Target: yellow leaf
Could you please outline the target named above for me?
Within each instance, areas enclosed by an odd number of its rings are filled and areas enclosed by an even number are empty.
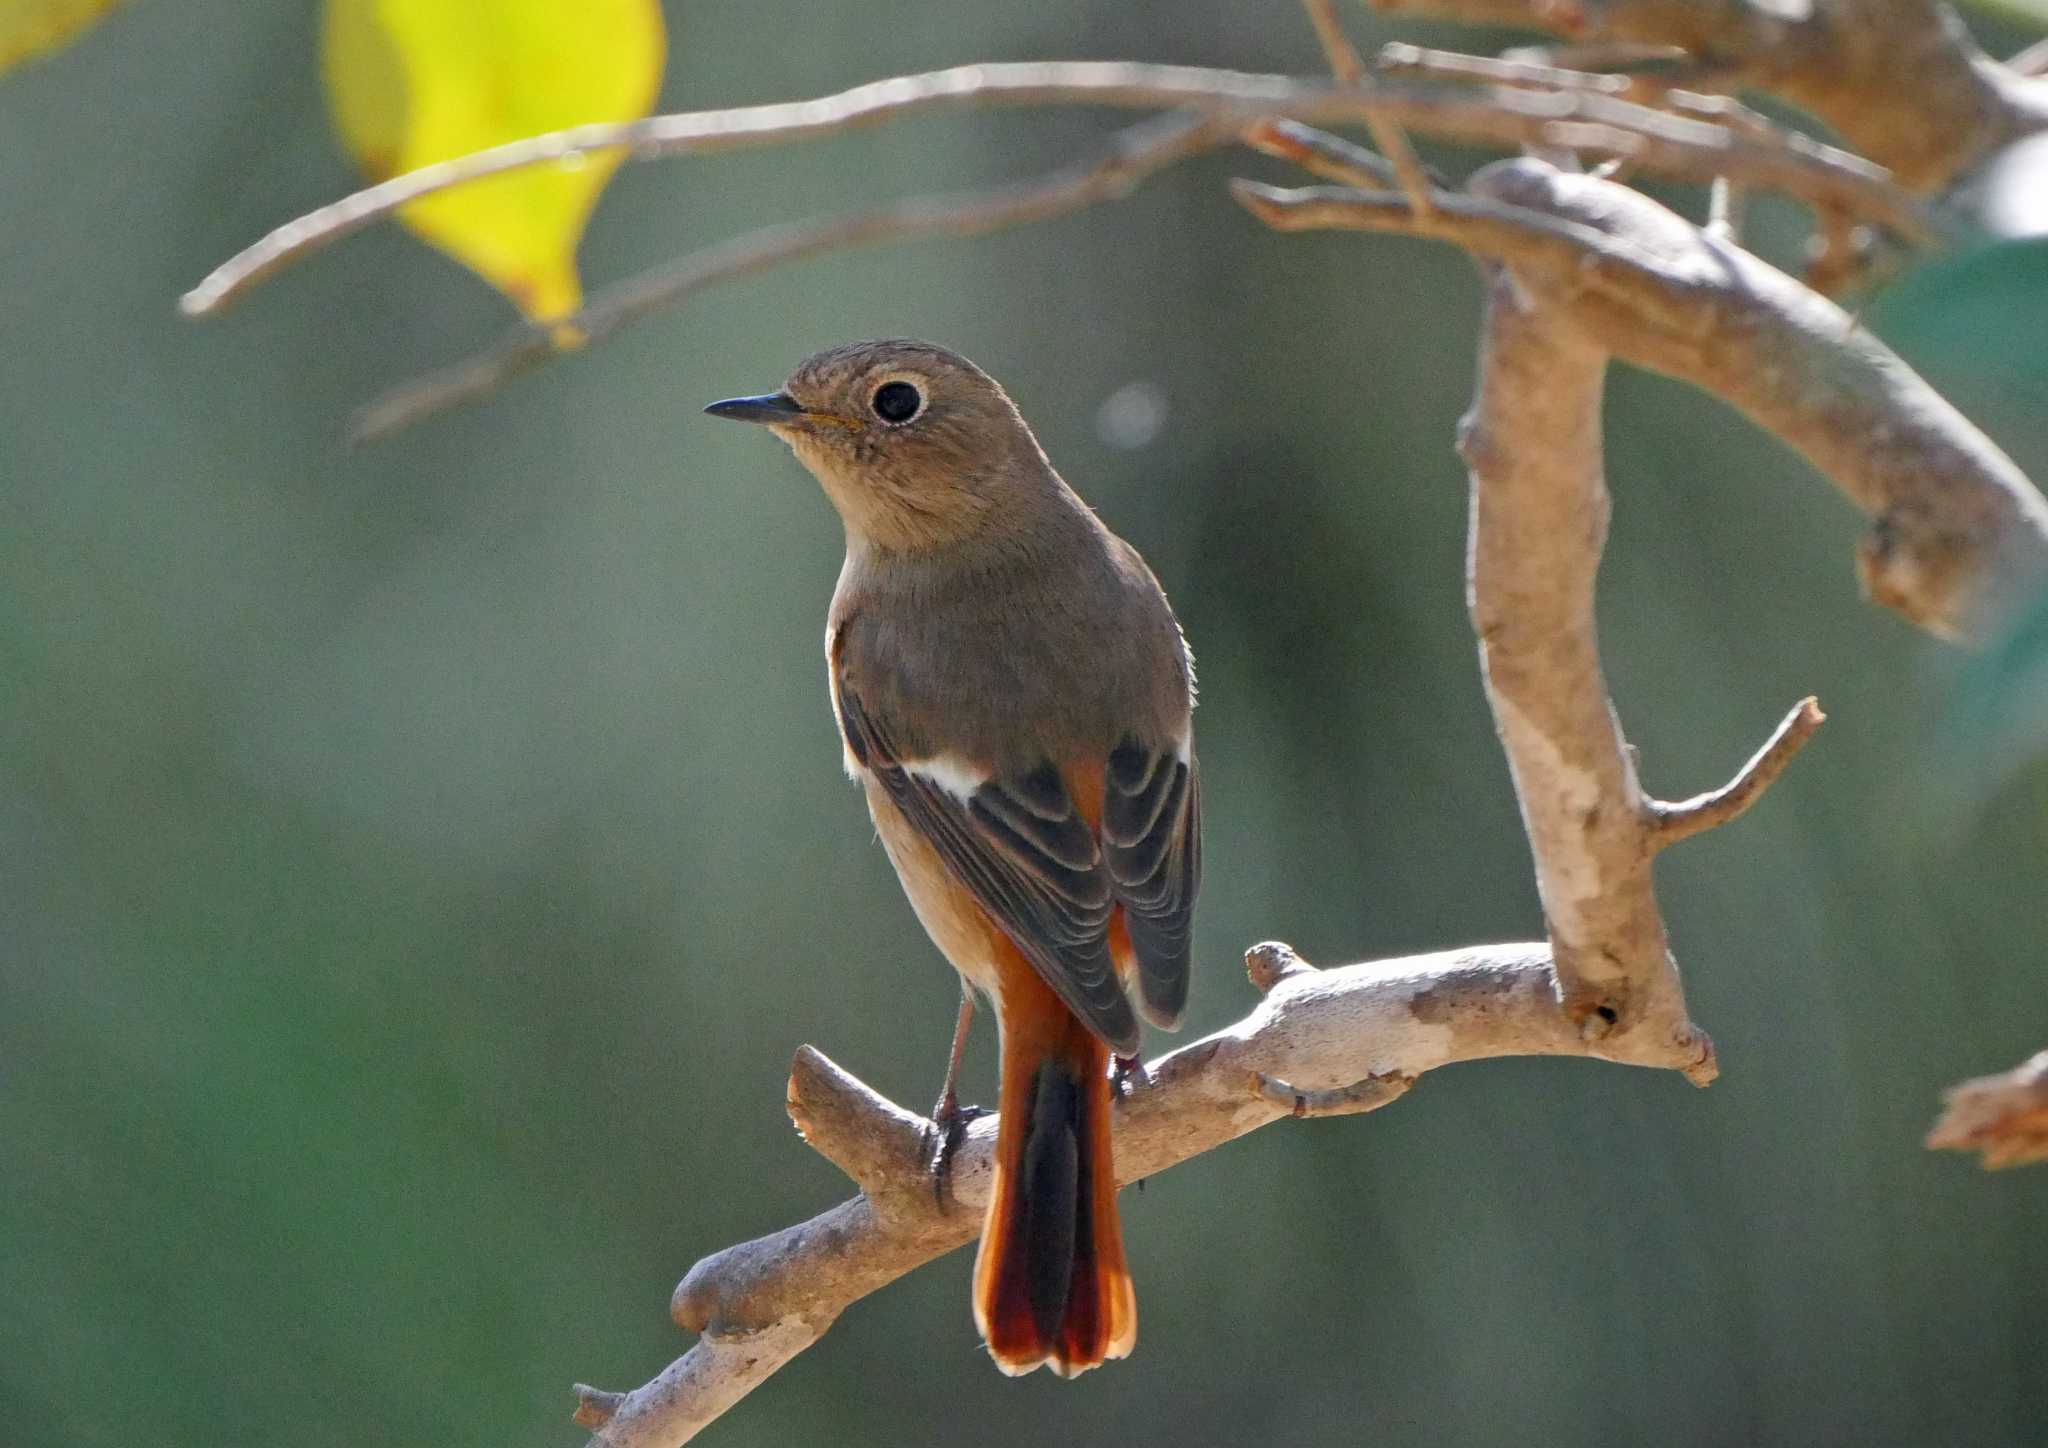
[[[347,148],[373,180],[528,136],[586,122],[630,119],[647,114],[656,97],[665,54],[665,33],[656,0],[328,0],[323,39],[323,68],[334,122]],[[405,226],[481,275],[537,322],[553,322],[576,311],[582,297],[574,253],[596,201],[622,157],[615,154],[571,160],[481,180],[410,203],[398,213]],[[558,344],[572,345],[577,335],[566,326],[555,331]]]
[[[324,10],[322,37],[322,74],[333,122],[347,150],[372,182],[380,182],[399,172],[404,145],[407,108],[404,75],[397,50],[379,20],[377,0],[330,0]]]
[[[0,73],[25,60],[67,42],[114,7],[121,0],[0,0]]]

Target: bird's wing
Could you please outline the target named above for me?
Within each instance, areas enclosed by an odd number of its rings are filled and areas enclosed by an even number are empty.
[[[1198,768],[1191,754],[1148,749],[1129,737],[1108,757],[1101,814],[1103,854],[1114,897],[1125,907],[1125,922],[1136,959],[1144,1014],[1155,1023],[1170,1028],[1179,1025],[1189,990],[1192,909],[1199,885],[1201,845]]]
[[[888,797],[1071,1010],[1120,1055],[1137,1052],[1140,1027],[1109,950],[1109,922],[1118,897],[1094,830],[1082,816],[1061,772],[1049,761],[1019,775],[995,776],[943,755],[907,758],[896,746],[888,720],[871,711],[853,683],[835,669],[835,700],[848,755],[881,783]]]

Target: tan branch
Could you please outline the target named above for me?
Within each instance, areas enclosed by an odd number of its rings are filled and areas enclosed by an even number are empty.
[[[1406,195],[1419,214],[1430,211],[1431,182],[1405,131],[1395,119],[1374,112],[1365,119],[1375,143],[1389,162]],[[1365,76],[1365,64],[1337,19],[1335,0],[1302,0],[1334,78],[1341,85],[1357,85]]]
[[[1510,266],[1520,287],[1565,314],[1585,341],[1633,364],[1686,380],[1724,399],[1795,448],[1874,519],[1858,553],[1859,572],[1871,597],[1944,637],[1968,635],[1992,612],[2030,594],[2048,572],[2048,504],[2004,453],[1842,309],[1744,250],[1725,244],[1640,193],[1597,177],[1567,174],[1531,157],[1492,164],[1473,179],[1470,197],[1437,197],[1435,216],[1421,222],[1398,194],[1321,188],[1288,191],[1239,182],[1235,193],[1255,214],[1279,229],[1344,227],[1438,236]]]
[[[638,159],[698,155],[745,146],[794,142],[927,112],[971,106],[1090,106],[1148,110],[1194,108],[1244,124],[1264,114],[1325,123],[1385,120],[1446,139],[1512,145],[1542,144],[1561,123],[1591,126],[1590,143],[1613,141],[1646,170],[1703,183],[1724,172],[1811,203],[1841,208],[1917,241],[1942,229],[1930,212],[1892,185],[1883,170],[1846,153],[1810,142],[1799,148],[1760,143],[1721,126],[1667,114],[1602,94],[1504,90],[1484,97],[1458,86],[1410,85],[1368,79],[1346,85],[1208,68],[1113,62],[1052,62],[973,65],[876,82],[816,100],[670,115],[572,128],[430,166],[356,193],[280,227],[215,270],[180,300],[187,315],[210,314],[294,260],[393,213],[408,202],[471,180],[598,150],[625,149]]]
[[[1946,1092],[1946,1109],[1926,1140],[1929,1148],[1982,1152],[1984,1167],[1991,1169],[2048,1161],[2048,1051],[2044,1051],[2006,1072],[1962,1082]]]
[[[1505,25],[1566,35],[1578,50],[1585,46],[1678,47],[1712,68],[1719,82],[1771,92],[1823,119],[1857,150],[1885,165],[1915,192],[1930,194],[1946,189],[2013,139],[2048,128],[2048,84],[1990,60],[1971,41],[1957,18],[1937,0],[1815,0],[1799,7],[1745,0],[1596,0],[1592,3],[1558,3],[1554,0],[1368,0],[1377,8],[1493,26]]]
[[[1602,412],[1607,352],[1497,265],[1490,269],[1476,395],[1457,439],[1471,485],[1468,602],[1478,640],[1482,676],[1528,836],[1566,1014],[1587,1040],[1640,1040],[1646,1048],[1693,1059],[1687,1075],[1703,1085],[1716,1073],[1712,1042],[1690,1021],[1653,888],[1650,816],[1601,668],[1594,604],[1597,569],[1607,539],[1610,503],[1603,472]]]
[[[1367,67],[1345,32],[1337,16],[1336,0],[1303,0],[1305,10],[1313,26],[1333,77],[1339,84],[1350,85],[1362,78]]]
[[[1399,1097],[1420,1075],[1446,1064],[1508,1055],[1585,1056],[1700,1075],[1699,1045],[1635,1032],[1589,1036],[1567,1012],[1549,949],[1541,943],[1491,945],[1318,971],[1283,945],[1268,943],[1247,952],[1247,970],[1264,998],[1244,1020],[1153,1062],[1116,1106],[1115,1158],[1122,1183],[1140,1180],[1278,1119],[1371,1110]],[[606,1448],[677,1448],[820,1337],[848,1306],[914,1268],[975,1239],[989,1188],[996,1121],[976,1120],[954,1160],[952,1190],[943,1206],[929,1192],[919,1137],[925,1125],[805,1047],[791,1069],[790,1110],[810,1144],[838,1164],[857,1163],[861,1193],[808,1221],[716,1253],[695,1264],[675,1291],[670,1310],[679,1324],[701,1335],[695,1346],[647,1384],[625,1395],[577,1385],[577,1417]]]
[[[1745,763],[1730,782],[1716,790],[1679,802],[1646,801],[1653,827],[1652,844],[1658,850],[1739,817],[1761,797],[1826,720],[1812,696],[1799,701],[1761,748]]]
[[[712,285],[813,256],[870,245],[973,235],[1038,221],[1128,194],[1149,175],[1187,156],[1229,140],[1235,125],[1215,117],[1178,113],[1149,119],[1115,134],[1100,156],[1044,176],[990,189],[906,199],[851,216],[768,227],[706,249],[602,290],[576,318],[587,346],[650,314],[677,304]],[[546,329],[522,325],[493,347],[452,366],[405,383],[360,410],[350,431],[353,442],[370,442],[496,390],[517,375],[560,356]]]

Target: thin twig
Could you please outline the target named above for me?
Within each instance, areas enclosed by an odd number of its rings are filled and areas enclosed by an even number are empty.
[[[1311,122],[1389,120],[1448,139],[1514,145],[1546,143],[1560,123],[1583,122],[1604,128],[1589,141],[1618,137],[1632,160],[1659,173],[1704,183],[1723,173],[1818,204],[1835,204],[1920,243],[1940,234],[1942,227],[1925,207],[1893,186],[1881,168],[1811,140],[1790,148],[1761,145],[1722,126],[1667,114],[1605,95],[1506,90],[1479,97],[1462,87],[1410,86],[1368,79],[1351,86],[1208,68],[1105,62],[970,65],[877,82],[817,100],[653,117],[631,122],[587,125],[515,142],[393,178],[287,223],[222,265],[180,300],[181,310],[192,316],[210,314],[283,267],[398,210],[409,202],[467,181],[599,150],[626,148],[636,158],[679,157],[755,145],[787,143],[917,114],[969,106],[1105,106],[1132,109],[1196,108],[1244,123],[1268,113]]]
[[[1398,122],[1384,115],[1370,112],[1365,120],[1376,145],[1391,164],[1396,178],[1419,216],[1428,216],[1432,209],[1430,180],[1407,135]],[[1357,86],[1365,76],[1366,66],[1337,19],[1334,0],[1302,0],[1338,85]]]
[[[1645,801],[1653,829],[1652,843],[1657,850],[1736,819],[1758,800],[1817,731],[1826,718],[1811,695],[1795,705],[1771,736],[1726,785],[1680,802]]]
[[[1598,71],[1574,70],[1532,61],[1490,57],[1428,48],[1404,42],[1392,42],[1380,48],[1376,68],[1383,74],[1419,73],[1437,79],[1560,90],[1582,90],[1614,95],[1626,94],[1632,82],[1626,77]]]
[[[1747,194],[1744,188],[1725,177],[1717,177],[1710,187],[1708,217],[1704,230],[1710,236],[1733,245],[1740,245],[1745,214]]]
[[[1298,122],[1264,118],[1247,128],[1242,138],[1245,144],[1261,153],[1292,162],[1315,174],[1343,185],[1369,189],[1395,185],[1398,179],[1389,160],[1352,142]]]
[[[1661,95],[1661,104],[1674,111],[1723,124],[1752,139],[1765,143],[1786,143],[1791,134],[1758,111],[1729,95],[1672,86]]]
[[[719,244],[601,291],[573,320],[589,345],[653,313],[675,305],[709,286],[813,256],[869,245],[979,234],[1059,215],[1129,192],[1147,176],[1187,156],[1229,140],[1230,123],[1212,116],[1178,113],[1151,119],[1117,133],[1101,156],[1038,178],[984,190],[907,199],[851,216],[768,227]],[[492,393],[514,377],[560,355],[544,329],[521,326],[494,347],[456,365],[407,382],[360,410],[350,432],[352,442],[378,440],[431,416]]]
[[[1341,85],[1354,85],[1365,74],[1365,64],[1345,32],[1337,16],[1334,0],[1302,0],[1314,28],[1334,78]]]
[[[1622,41],[1607,41],[1519,48],[1506,54],[1516,58],[1541,54],[1544,63],[1564,69],[1608,74],[1626,81],[1645,75],[1660,76],[1694,65],[1692,58],[1682,46]]]

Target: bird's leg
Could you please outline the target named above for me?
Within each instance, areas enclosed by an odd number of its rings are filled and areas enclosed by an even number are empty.
[[[952,1158],[965,1137],[968,1124],[987,1113],[981,1106],[960,1104],[957,1093],[957,1082],[974,1011],[972,990],[963,981],[961,1002],[942,1089],[931,1113],[934,1132],[928,1155],[927,1169],[932,1179],[935,1200],[944,1207]]]
[[[1127,1057],[1115,1055],[1112,1059],[1111,1077],[1113,1093],[1120,1098],[1128,1098],[1138,1086],[1145,1084],[1148,1079],[1148,1073],[1141,1055],[1135,1054]]]

